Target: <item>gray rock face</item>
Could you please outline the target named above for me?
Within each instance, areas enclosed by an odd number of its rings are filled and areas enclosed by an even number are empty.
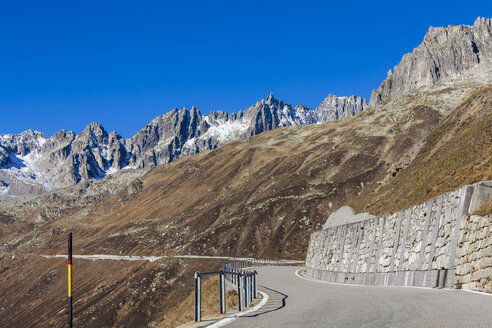
[[[138,131],[136,135],[125,141],[125,145],[129,158],[129,165],[134,168],[141,168],[154,166],[158,164],[167,163],[180,156],[181,150],[187,141],[203,133],[207,128],[202,115],[197,108],[192,108],[190,112],[184,108],[177,110],[176,108],[164,115],[159,116],[146,125],[142,130]]]
[[[135,169],[148,168],[159,164],[168,163],[181,156],[193,155],[201,151],[214,149],[232,140],[243,140],[265,131],[287,126],[319,123],[355,115],[366,108],[366,101],[359,97],[338,97],[331,95],[315,110],[303,105],[298,105],[293,109],[291,105],[274,98],[271,93],[265,100],[261,100],[246,110],[231,114],[221,111],[213,111],[207,116],[201,114],[197,107],[190,110],[176,108],[164,115],[158,116],[129,139],[124,139],[115,132],[108,133],[100,123],[90,123],[79,135],[63,130],[46,139],[42,133],[29,130],[17,135],[0,135],[0,195],[18,196],[37,195],[54,188],[72,185],[85,180],[101,178],[124,168]]]
[[[318,120],[320,123],[329,121],[343,119],[341,118],[351,117],[361,112],[367,108],[367,103],[365,99],[361,97],[349,96],[351,97],[339,97],[329,94],[325,99],[316,109]]]
[[[401,61],[381,84],[379,89],[373,90],[368,107],[374,107],[380,104],[385,104],[402,96],[422,86],[431,85],[444,78],[453,77],[477,66],[483,62],[492,62],[492,19],[478,17],[473,26],[461,25],[435,28],[431,27],[425,36],[423,42],[409,54],[404,55]]]

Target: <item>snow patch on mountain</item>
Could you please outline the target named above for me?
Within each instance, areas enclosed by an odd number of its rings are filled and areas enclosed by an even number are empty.
[[[223,123],[215,125],[210,125],[208,130],[200,139],[205,139],[210,137],[216,139],[220,143],[225,143],[237,139],[238,135],[243,133],[248,130],[249,126],[247,122],[240,121],[236,121],[232,122],[228,121]]]

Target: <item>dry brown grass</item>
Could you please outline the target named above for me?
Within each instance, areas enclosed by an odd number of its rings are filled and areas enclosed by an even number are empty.
[[[171,309],[163,322],[156,327],[158,328],[174,328],[188,322],[194,321],[194,293],[191,293],[185,300]],[[219,314],[220,311],[219,306],[219,281],[218,276],[215,275],[203,280],[202,287],[202,317],[215,314]],[[231,289],[226,296],[226,307],[227,311],[233,310],[237,310],[237,293]]]
[[[222,266],[223,262],[214,260],[201,261],[197,260],[159,260],[154,262],[140,261],[89,260],[75,259],[73,266],[74,327],[144,327],[161,322],[163,318],[177,302],[182,302],[193,289],[193,274],[195,269],[206,271]],[[7,256],[0,257],[0,327],[66,327],[67,319],[66,307],[67,281],[67,269],[66,260],[58,258],[46,258],[35,256],[18,256],[14,258]]]
[[[440,120],[440,114],[431,108],[419,106],[390,112],[379,110],[368,111],[352,119],[298,128],[283,128],[263,133],[247,141],[229,143],[216,150],[201,153],[195,156],[180,158],[170,164],[154,168],[143,177],[143,191],[130,195],[123,193],[111,195],[82,206],[77,204],[78,194],[74,199],[75,205],[61,211],[60,218],[41,225],[36,229],[25,227],[28,232],[7,248],[17,249],[33,240],[39,240],[35,251],[47,253],[65,246],[64,235],[51,235],[52,229],[73,229],[79,237],[76,242],[85,253],[138,254],[157,255],[178,253],[204,255],[252,256],[272,258],[304,259],[306,252],[310,233],[321,228],[332,210],[344,205],[353,198],[368,184],[385,172],[387,165],[407,150]],[[33,207],[27,204],[17,217],[33,217]],[[48,199],[42,206],[59,211],[61,200],[51,204]],[[60,199],[66,197],[60,192]]]
[[[359,211],[368,211],[375,214],[382,214],[392,212],[409,207],[441,194],[475,182],[492,179],[492,88],[488,88],[476,93],[460,106],[437,128],[429,135],[425,145],[412,163],[400,172],[385,185],[379,188],[374,184],[353,201],[352,205]],[[484,208],[482,212],[491,214],[490,206]]]
[[[480,209],[474,213],[472,214],[484,216],[489,215],[487,216],[492,216],[492,199],[489,201]]]

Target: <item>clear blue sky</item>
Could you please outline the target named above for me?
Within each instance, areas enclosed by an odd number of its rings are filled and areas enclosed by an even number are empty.
[[[336,3],[329,1],[128,1],[2,1],[0,5],[0,133],[17,133],[30,128],[44,132],[48,136],[61,129],[72,130],[78,133],[91,121],[101,122],[108,131],[116,130],[124,137],[129,137],[155,117],[174,108],[197,106],[205,115],[212,109],[234,112],[248,107],[271,92],[293,105],[303,103],[314,108],[329,94],[370,96],[370,92],[385,78],[387,71],[399,62],[403,54],[409,52],[421,42],[429,26],[472,25],[477,16],[491,17],[492,11],[491,1],[408,1],[341,1]]]

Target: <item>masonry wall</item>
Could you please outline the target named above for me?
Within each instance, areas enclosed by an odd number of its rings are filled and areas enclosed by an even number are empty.
[[[492,218],[473,215],[462,218],[460,228],[459,241],[456,253],[455,286],[459,288],[488,292],[492,292]]]
[[[490,237],[490,224],[486,232],[478,232],[483,221],[464,226],[467,220],[462,221],[463,215],[475,210],[492,196],[492,182],[483,182],[441,195],[426,202],[399,212],[362,221],[333,227],[312,233],[306,260],[306,274],[312,277],[333,282],[361,284],[440,287],[456,287],[455,274],[455,267],[462,276],[462,287],[467,283],[468,275],[472,276],[471,267],[464,265],[470,260],[477,261],[476,267],[489,271],[481,271],[474,276],[490,274],[489,258],[491,248],[487,248],[485,244],[492,245],[490,238],[480,239],[484,234]],[[480,252],[479,256],[470,250],[471,244]]]

